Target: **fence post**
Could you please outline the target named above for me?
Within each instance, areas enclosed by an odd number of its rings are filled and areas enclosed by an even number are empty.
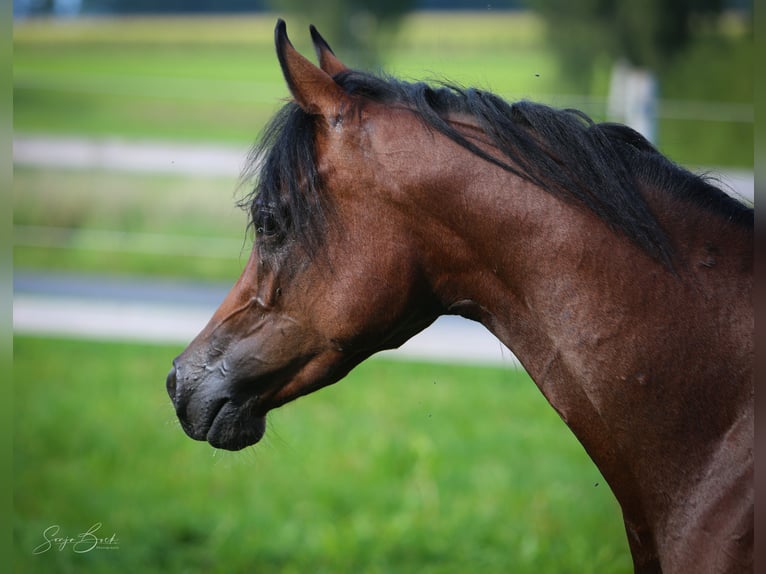
[[[610,82],[607,113],[610,120],[623,123],[631,127],[643,135],[652,143],[657,143],[657,82],[655,74],[647,69],[634,67],[622,59],[613,66]]]

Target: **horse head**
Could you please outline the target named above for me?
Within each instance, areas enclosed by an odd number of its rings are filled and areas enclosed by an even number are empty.
[[[285,24],[280,20],[275,31],[277,56],[293,99],[274,121],[256,158],[258,183],[250,199],[251,224],[256,233],[253,248],[242,274],[207,325],[175,361],[165,383],[186,434],[220,448],[236,450],[259,441],[264,432],[267,411],[340,379],[353,367],[377,351],[398,346],[431,323],[442,312],[429,287],[417,239],[417,215],[406,208],[381,210],[382,201],[394,206],[397,189],[392,183],[391,171],[404,169],[395,155],[380,156],[375,149],[386,136],[374,109],[357,96],[348,94],[332,77],[348,72],[316,30],[311,30],[321,67],[316,66],[296,51],[287,37]]]

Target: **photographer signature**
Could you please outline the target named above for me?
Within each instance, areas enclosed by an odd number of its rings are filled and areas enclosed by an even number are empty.
[[[42,534],[45,541],[39,545],[33,550],[33,555],[42,554],[50,550],[55,549],[59,551],[64,551],[68,546],[73,552],[81,554],[89,552],[96,549],[103,550],[114,550],[119,548],[118,539],[115,532],[110,536],[100,536],[96,534],[102,527],[102,522],[97,522],[87,530],[72,537],[60,534],[61,529],[59,525],[52,525],[45,529]]]

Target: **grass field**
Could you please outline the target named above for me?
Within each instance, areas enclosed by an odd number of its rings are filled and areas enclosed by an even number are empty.
[[[14,572],[22,573],[57,572],[359,573],[628,572],[630,561],[618,507],[596,468],[525,374],[511,369],[442,366],[375,359],[363,365],[341,383],[272,412],[265,442],[240,453],[218,452],[185,436],[177,423],[162,380],[178,348],[23,338],[15,341]],[[101,522],[100,537],[115,536],[118,548],[76,553],[74,544],[39,549],[45,529],[58,524],[60,537],[75,537]]]

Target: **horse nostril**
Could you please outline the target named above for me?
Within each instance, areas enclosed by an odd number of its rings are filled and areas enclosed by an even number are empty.
[[[166,381],[166,388],[169,395],[172,401],[175,403],[177,378],[176,373],[176,368],[177,367],[173,366],[167,376]]]

